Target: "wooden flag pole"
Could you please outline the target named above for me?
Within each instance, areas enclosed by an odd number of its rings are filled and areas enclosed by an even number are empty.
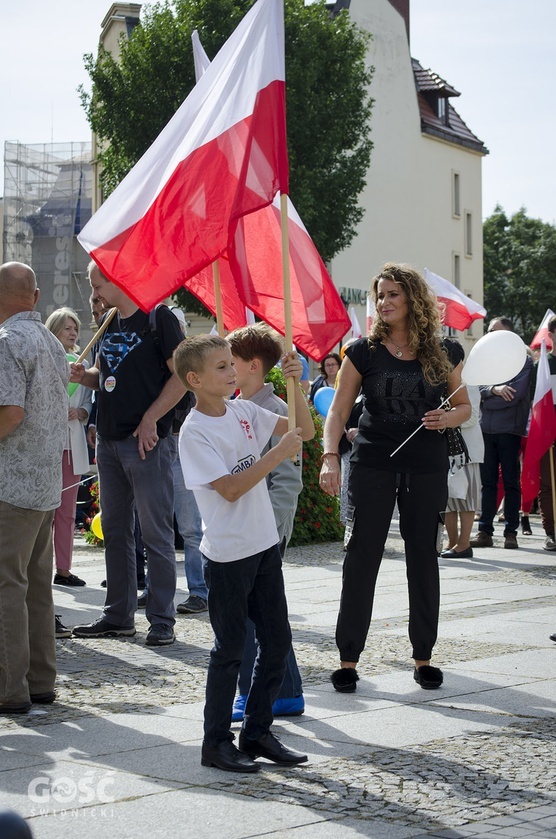
[[[556,485],[554,463],[554,445],[553,443],[548,451],[549,457],[550,466],[551,486],[552,504],[553,510],[553,522],[556,522]]]
[[[283,277],[284,317],[285,329],[285,342],[286,352],[291,352],[293,348],[293,335],[291,309],[291,293],[289,247],[288,222],[287,194],[280,193],[281,220],[282,257]],[[296,384],[294,376],[286,378],[288,413],[288,426],[289,430],[296,428],[295,393]]]
[[[93,346],[97,342],[104,332],[116,313],[117,309],[115,306],[114,308],[110,310],[99,328],[85,348],[85,349],[81,351],[76,363],[82,363]]]
[[[223,315],[220,276],[219,263],[217,259],[212,263],[213,273],[213,277],[215,300],[217,323],[217,332],[220,337],[225,337],[225,332],[223,320]]]

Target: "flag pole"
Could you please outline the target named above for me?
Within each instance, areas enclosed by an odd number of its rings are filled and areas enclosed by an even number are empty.
[[[90,350],[102,335],[113,318],[117,310],[116,306],[110,310],[103,322],[85,348],[80,354],[76,363],[81,363],[86,357]]]
[[[224,337],[225,329],[224,330],[223,315],[221,289],[219,263],[217,259],[212,263],[213,273],[213,277],[215,300],[217,323],[217,332],[220,337]]]
[[[552,499],[553,515],[553,521],[556,521],[556,485],[554,463],[554,445],[553,443],[548,451],[550,462],[551,490]]]
[[[285,338],[285,344],[286,352],[291,352],[293,348],[293,335],[291,309],[291,292],[288,223],[287,193],[280,193],[282,253],[283,283]],[[296,384],[294,376],[286,378],[288,413],[288,426],[290,431],[296,427],[295,398],[295,390]]]

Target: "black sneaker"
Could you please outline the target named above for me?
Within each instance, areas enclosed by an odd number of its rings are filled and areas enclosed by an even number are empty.
[[[164,624],[159,623],[151,626],[147,634],[147,637],[145,643],[149,646],[160,646],[173,644],[175,640],[175,635],[172,627]]]
[[[139,597],[138,595],[137,604],[138,608],[145,608],[147,604],[147,595],[148,595],[147,591],[144,591]]]
[[[61,615],[55,615],[55,638],[68,638],[72,636],[72,631],[64,626],[61,620]]]
[[[101,617],[91,624],[74,627],[73,634],[76,637],[91,638],[113,637],[126,636],[128,637],[136,635],[136,631],[135,627],[124,627],[109,623],[105,618]]]
[[[207,602],[203,597],[192,595],[184,602],[177,605],[176,609],[179,613],[188,614],[198,613],[207,611],[208,607]]]

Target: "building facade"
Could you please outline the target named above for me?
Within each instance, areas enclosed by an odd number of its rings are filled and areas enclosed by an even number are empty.
[[[410,0],[341,0],[336,6],[348,9],[353,20],[373,35],[367,54],[367,62],[374,70],[370,91],[374,104],[371,120],[373,148],[366,186],[359,199],[365,213],[352,244],[332,261],[331,270],[334,282],[354,304],[359,290],[366,292],[371,279],[386,261],[406,262],[423,272],[425,267],[451,282],[481,304],[483,293],[482,197],[482,159],[488,150],[459,117],[451,102],[460,93],[438,75],[410,57]],[[468,334],[457,333],[467,349],[483,334],[482,321],[477,321]],[[365,317],[362,302],[356,309],[362,323]]]
[[[91,333],[89,328],[91,319],[89,302],[90,288],[86,278],[86,269],[89,259],[75,237],[91,217],[92,197],[91,142],[35,144],[30,145],[6,142],[4,151],[3,248],[2,261],[22,261],[34,269],[41,292],[37,308],[44,320],[53,310],[67,305],[77,312],[82,322],[81,341],[86,342]]]

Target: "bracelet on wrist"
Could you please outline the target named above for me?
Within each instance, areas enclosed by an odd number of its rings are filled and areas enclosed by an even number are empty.
[[[321,462],[324,462],[325,458],[329,457],[330,456],[335,457],[339,460],[337,461],[340,462],[340,455],[338,452],[334,451],[329,451],[331,452],[324,452],[321,456]]]

